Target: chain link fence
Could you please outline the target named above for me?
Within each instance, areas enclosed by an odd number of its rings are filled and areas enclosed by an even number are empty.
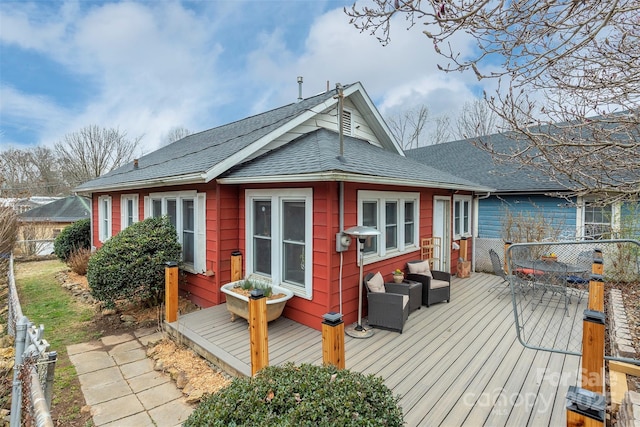
[[[638,289],[640,285],[640,241],[620,239],[592,241],[520,243],[493,249],[499,253],[510,280],[515,322],[519,340],[528,348],[582,356],[582,320],[588,307],[590,280],[596,280],[604,282],[605,294],[612,289]],[[605,358],[638,364],[637,355],[633,358],[619,357],[610,351],[611,347],[607,346]],[[602,275],[593,274],[602,269]]]
[[[57,352],[49,350],[49,343],[43,338],[44,326],[35,327],[23,313],[18,296],[13,269],[13,255],[6,264],[8,283],[8,322],[7,329],[10,335],[15,338],[15,357],[10,417],[10,427],[17,427],[23,425],[35,425],[39,427],[54,427],[50,412],[55,366],[57,359]]]

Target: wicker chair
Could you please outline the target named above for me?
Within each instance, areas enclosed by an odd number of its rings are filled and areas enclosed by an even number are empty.
[[[406,278],[410,280],[417,281],[422,283],[422,304],[428,307],[435,303],[446,301],[447,303],[450,302],[450,290],[451,274],[443,271],[428,270],[430,274],[418,273],[412,273],[411,270],[410,264],[419,265],[421,263],[428,263],[428,261],[417,260],[407,262],[407,273]]]
[[[409,296],[397,293],[385,292],[374,292],[368,283],[375,275],[369,272],[364,278],[364,285],[367,291],[368,311],[368,324],[373,327],[401,332],[402,333],[404,325],[409,315]]]

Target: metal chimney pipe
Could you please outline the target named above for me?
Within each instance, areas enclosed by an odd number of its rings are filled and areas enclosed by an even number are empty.
[[[297,80],[299,88],[298,101],[298,102],[302,101],[302,89],[303,77],[298,75]]]

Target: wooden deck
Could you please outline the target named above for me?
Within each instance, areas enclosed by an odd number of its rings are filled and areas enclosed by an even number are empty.
[[[566,426],[565,397],[568,385],[576,385],[580,367],[580,357],[526,348],[517,340],[511,295],[507,292],[487,291],[501,280],[493,275],[474,273],[469,279],[453,279],[451,302],[421,308],[410,315],[402,334],[376,329],[373,337],[364,340],[345,336],[346,368],[360,372],[381,376],[395,394],[399,394],[406,424],[410,426]],[[189,344],[204,357],[219,364],[234,375],[251,375],[248,323],[242,319],[232,322],[224,304],[181,316],[178,321],[167,325],[167,329],[176,339]],[[586,307],[586,297],[579,305],[576,298],[572,303],[570,316],[550,304],[531,306],[532,298],[519,300],[519,310],[525,327],[538,332],[539,338],[534,335],[526,343],[546,348],[546,342],[553,342],[553,348],[571,347],[581,337],[582,312]],[[286,362],[322,364],[321,333],[285,318],[281,318],[269,323],[269,357],[271,366]]]

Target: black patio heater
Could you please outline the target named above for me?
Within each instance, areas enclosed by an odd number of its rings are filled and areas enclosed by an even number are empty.
[[[362,325],[362,304],[363,284],[364,244],[366,239],[375,236],[382,234],[377,229],[365,226],[354,226],[344,231],[344,233],[357,239],[359,243],[359,260],[360,272],[359,276],[358,311],[358,315],[357,324],[349,326],[345,329],[345,333],[350,336],[356,338],[367,338],[373,335],[373,329],[365,329]]]

